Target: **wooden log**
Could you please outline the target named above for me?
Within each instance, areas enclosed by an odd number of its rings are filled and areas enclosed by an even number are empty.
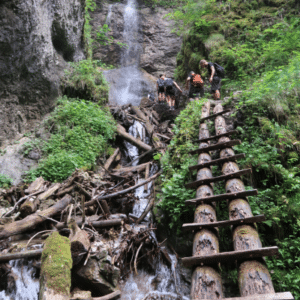
[[[42,189],[45,182],[45,180],[41,177],[40,177],[35,180],[35,181],[30,184],[28,188],[24,191],[27,194],[31,194],[36,192]]]
[[[127,133],[124,127],[119,124],[117,124],[117,133],[123,138],[134,145],[139,148],[147,151],[152,150],[152,147],[141,141],[135,138],[131,135]]]
[[[55,193],[60,187],[61,185],[60,183],[56,183],[54,184],[47,190],[43,193],[38,196],[38,200],[41,202],[45,200]]]
[[[119,299],[121,297],[121,293],[120,291],[116,291],[114,292],[109,294],[101,297],[94,297],[91,299],[96,300],[108,300]]]
[[[225,298],[222,300],[293,300],[295,299],[291,293],[289,292],[282,292],[280,293],[274,293],[259,295],[247,296],[243,297]]]
[[[218,238],[215,234],[210,231],[206,229],[203,229],[195,234],[193,244],[193,256],[203,256],[217,254],[219,253],[219,243]]]
[[[120,196],[121,195],[129,192],[136,189],[137,188],[143,185],[148,182],[149,182],[153,180],[161,174],[161,172],[159,172],[154,175],[150,177],[146,180],[143,182],[139,183],[134,186],[123,190],[115,193],[104,196],[98,196],[90,201],[85,203],[85,207],[90,206],[96,203],[98,201],[96,200],[108,199]]]
[[[115,173],[113,174],[119,174],[119,175],[124,173],[133,172],[139,172],[145,170],[146,168],[150,163],[151,162],[146,162],[148,163],[141,164],[136,166],[120,168],[121,169],[114,169],[111,171]]]
[[[223,295],[221,278],[217,271],[208,266],[201,268],[196,268],[193,273],[191,292],[191,298],[194,299],[202,298],[209,299],[214,299],[216,295],[222,297]],[[193,255],[205,255],[219,252],[218,240],[215,232],[207,230],[202,230],[195,235],[193,243]],[[209,223],[211,220],[216,221],[216,213],[214,207],[210,205],[199,205],[196,210],[194,217],[195,221],[200,221]],[[204,198],[214,195],[211,186],[203,185],[198,187],[196,195]],[[199,135],[199,139],[208,138],[209,136],[209,132],[207,124],[200,124]],[[200,169],[197,173],[197,178],[200,179],[212,177],[210,169]],[[204,118],[208,116],[210,111],[210,103],[209,101],[203,104],[201,117]],[[210,162],[211,158],[208,153],[204,155],[200,153],[198,161],[203,158],[209,160]],[[208,146],[208,144],[201,143],[199,147]]]
[[[236,260],[242,260],[256,258],[261,257],[279,255],[278,247],[267,247],[263,248],[251,250],[238,251],[224,252],[216,254],[203,256],[197,256],[187,257],[182,259],[183,265],[187,267],[196,266],[206,264],[225,263]]]
[[[218,165],[222,163],[231,161],[235,161],[238,159],[244,158],[245,156],[245,154],[237,154],[239,155],[235,155],[228,157],[222,158],[214,160],[207,160],[207,158],[202,156],[201,159],[199,156],[200,161],[197,165],[191,166],[189,168],[190,171],[197,170],[201,168],[204,168],[209,167],[213,165]],[[209,154],[203,153],[201,155],[207,155]]]
[[[146,181],[149,177],[150,171],[150,165],[149,163],[146,167],[145,175],[145,179]],[[146,183],[144,187],[144,191],[147,192],[148,192],[148,183]]]
[[[110,216],[111,215],[109,207],[106,200],[104,199],[105,200],[100,200],[101,204],[102,207],[106,215],[106,216]]]
[[[117,148],[114,152],[108,159],[105,163],[104,166],[104,168],[108,170],[113,162],[117,156],[119,152],[119,148]]]
[[[183,224],[183,230],[194,230],[213,227],[223,227],[235,225],[250,224],[265,221],[265,216],[263,215],[260,215],[256,216],[243,219],[231,220],[218,221],[218,222],[213,221],[210,223],[204,222],[206,223],[196,223],[198,222],[192,223],[187,223]]]
[[[240,264],[239,268],[238,277],[239,287],[240,293],[242,297],[253,295],[275,293],[270,274],[267,268],[264,264],[259,261],[253,260],[250,261],[246,261]],[[264,295],[260,295],[261,299],[265,299]]]
[[[70,242],[68,238],[60,236],[58,232],[55,232],[46,239],[43,250],[41,262],[40,285],[39,300],[70,300],[71,275],[72,261],[71,255]]]
[[[40,203],[40,201],[38,197],[34,196],[29,198],[21,205],[20,210],[21,215],[23,218],[33,213],[37,210],[38,206]]]
[[[234,134],[236,134],[239,132],[236,130],[231,130],[233,131],[229,131],[224,133],[223,134],[209,137],[196,140],[192,141],[196,143],[197,142],[205,142],[210,141],[216,139],[218,139],[225,136],[230,136]]]
[[[234,227],[233,236],[233,243],[235,251],[248,250],[262,248],[262,244],[259,237],[258,232],[252,227],[248,225],[243,225],[235,228]]]
[[[41,256],[43,250],[41,249],[37,249],[39,250],[33,250],[21,252],[5,254],[0,254],[0,263],[9,262],[7,261],[13,260],[27,258],[37,257]]]
[[[241,141],[239,140],[234,140],[226,142],[222,143],[218,143],[207,147],[200,148],[195,150],[189,151],[189,154],[193,155],[194,154],[198,154],[215,150],[219,150],[230,147],[241,144]]]
[[[229,219],[232,220],[236,220],[241,219],[248,218],[253,216],[251,208],[249,204],[246,200],[238,198],[231,201],[230,200],[229,207]]]
[[[122,225],[123,220],[121,219],[111,219],[113,220],[109,220],[95,221],[91,222],[91,225],[96,228],[104,228],[109,227]],[[54,226],[59,230],[66,228],[67,228],[67,225],[65,223],[61,222],[58,223]],[[82,221],[76,221],[76,223],[78,226],[82,226]]]
[[[216,196],[202,197],[184,201],[189,205],[195,205],[203,202],[204,203],[209,203],[217,201],[228,200],[232,199],[245,197],[249,196],[253,196],[258,194],[258,192],[255,188],[255,190],[251,190],[239,192],[230,193],[217,195]]]
[[[200,119],[200,122],[202,122],[206,120],[215,118],[220,115],[224,114],[231,111],[229,110],[231,109],[226,109],[228,110],[224,110],[213,114],[206,117]]]
[[[191,293],[191,299],[223,299],[222,280],[220,274],[216,270],[211,267],[206,266],[204,267],[197,267],[194,271],[192,276]]]
[[[28,216],[22,220],[13,222],[9,224],[4,225],[2,228],[0,226],[0,239],[3,239],[26,231],[34,228],[39,224],[45,221],[45,217],[50,217],[58,213],[59,213],[68,206],[71,202],[72,198],[71,196],[67,194],[59,201],[56,204],[45,210]]]
[[[219,181],[226,180],[232,178],[240,177],[240,176],[252,173],[252,170],[250,169],[245,169],[240,171],[225,175],[218,176],[216,177],[203,179],[192,182],[185,185],[186,188],[195,188],[203,184],[208,184]]]
[[[55,195],[58,197],[60,197],[66,194],[71,192],[75,187],[75,185],[72,185],[60,191]]]

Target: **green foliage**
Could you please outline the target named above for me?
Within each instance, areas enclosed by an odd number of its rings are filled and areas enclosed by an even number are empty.
[[[189,103],[188,105],[175,120],[174,135],[166,152],[161,161],[163,168],[163,174],[161,175],[162,185],[162,193],[157,195],[161,200],[159,205],[162,210],[166,212],[165,217],[167,218],[166,223],[168,223],[170,228],[176,228],[178,233],[180,232],[182,223],[190,221],[192,214],[190,207],[186,206],[184,201],[194,197],[196,193],[192,190],[188,190],[184,186],[190,179],[190,173],[188,167],[197,163],[196,158],[188,154],[189,151],[197,148],[197,144],[193,144],[192,141],[196,139],[199,131],[199,124],[201,116],[201,112],[202,106],[205,100],[200,100]]]
[[[151,6],[152,8],[161,7],[174,7],[179,6],[184,4],[189,1],[187,0],[144,0],[144,4],[147,5]]]
[[[96,7],[96,1],[94,0],[86,0],[85,3],[85,15],[84,32],[85,46],[87,57],[88,59],[92,59],[92,54],[93,56],[92,50],[92,46],[94,42],[94,41],[92,38],[92,26],[90,23],[91,19],[90,12],[94,11]]]
[[[96,41],[101,45],[106,45],[111,44],[114,42],[114,38],[113,37],[108,35],[108,32],[111,31],[107,24],[102,25],[104,26],[100,26],[99,25],[98,30],[96,33]],[[125,47],[128,45],[125,43],[117,42],[117,44],[121,47]]]
[[[13,180],[7,176],[3,174],[0,174],[0,188],[7,188],[11,185]]]
[[[64,88],[64,92],[67,96],[72,97],[77,97],[88,100],[96,101],[102,104],[106,103],[108,100],[108,85],[103,75],[102,68],[112,68],[111,66],[107,66],[99,61],[94,61],[89,59],[87,60],[81,60],[83,61],[69,63],[70,67],[65,70],[65,75],[62,80],[62,84]]]
[[[57,181],[61,181],[67,178],[77,168],[90,168],[95,164],[97,157],[103,154],[109,148],[108,140],[114,138],[116,127],[115,122],[108,109],[102,108],[98,105],[92,102],[82,100],[70,99],[64,97],[58,100],[58,105],[48,120],[49,127],[54,126],[54,130],[49,140],[42,145],[43,157],[40,161],[37,169],[30,171],[28,180],[32,180],[36,177],[43,176],[46,180]]]

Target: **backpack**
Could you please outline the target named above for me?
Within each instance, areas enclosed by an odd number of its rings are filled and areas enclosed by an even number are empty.
[[[164,82],[166,89],[172,89],[173,87],[173,82],[172,78],[166,78],[164,81]]]
[[[216,75],[222,78],[226,77],[225,76],[225,71],[223,67],[216,63],[214,63],[214,66],[217,74]]]
[[[198,74],[194,74],[196,75],[193,75],[191,79],[192,79],[191,84],[192,82],[193,86],[200,88],[202,88],[204,84],[204,83],[200,75]]]
[[[159,88],[163,88],[165,85],[164,84],[164,80],[160,78],[157,80],[157,83]]]

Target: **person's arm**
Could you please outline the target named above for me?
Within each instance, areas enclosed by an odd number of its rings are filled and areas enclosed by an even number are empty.
[[[181,89],[175,81],[173,81],[174,84],[178,90],[182,93],[182,90]]]
[[[214,74],[215,74],[215,69],[213,65],[210,67],[212,72],[211,71],[211,76],[209,80],[211,82],[212,82]]]
[[[185,89],[188,90],[188,85],[191,78],[189,76],[186,81],[186,85]]]

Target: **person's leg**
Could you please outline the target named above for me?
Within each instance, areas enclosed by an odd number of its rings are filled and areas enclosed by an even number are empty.
[[[214,100],[220,100],[220,91],[218,90],[216,90],[214,94]]]
[[[172,96],[171,102],[171,106],[172,106],[174,110],[175,108],[175,96],[176,95]]]

